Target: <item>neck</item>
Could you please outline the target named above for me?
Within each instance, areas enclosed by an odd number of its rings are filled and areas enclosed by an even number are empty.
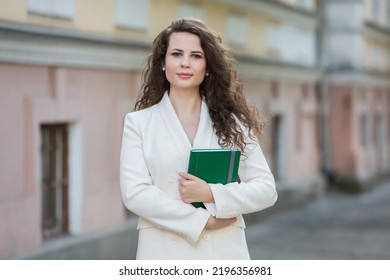
[[[178,115],[198,113],[200,109],[202,100],[200,95],[198,91],[181,91],[179,92],[174,90],[170,90],[169,97],[173,106],[175,110]]]

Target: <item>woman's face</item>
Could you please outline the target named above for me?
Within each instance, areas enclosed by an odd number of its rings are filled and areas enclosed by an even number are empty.
[[[165,58],[165,75],[170,84],[171,91],[174,90],[195,90],[199,91],[199,87],[204,79],[206,71],[206,61],[203,49],[201,48],[200,39],[196,35],[184,32],[171,33],[167,52]]]

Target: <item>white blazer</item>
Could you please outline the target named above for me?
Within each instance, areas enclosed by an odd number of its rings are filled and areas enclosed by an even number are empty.
[[[139,232],[137,259],[249,259],[244,230],[245,226],[242,214],[256,212],[271,206],[276,202],[277,196],[274,179],[259,144],[253,141],[246,148],[247,158],[241,156],[239,171],[240,183],[231,183],[227,185],[210,184],[215,203],[207,205],[207,209],[197,208],[183,202],[180,198],[178,187],[179,177],[178,172],[187,172],[190,149],[195,148],[220,148],[206,104],[202,102],[199,126],[192,147],[166,92],[159,103],[149,108],[127,114],[125,118],[120,159],[120,183],[123,202],[128,209],[139,216],[138,228]],[[217,230],[209,230],[203,229],[211,213],[218,218],[237,217],[237,222],[225,228]]]

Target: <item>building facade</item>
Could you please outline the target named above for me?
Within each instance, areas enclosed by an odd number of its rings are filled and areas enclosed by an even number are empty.
[[[367,158],[376,162],[368,176],[376,174],[379,167],[388,168],[390,155],[389,140],[389,87],[384,75],[389,67],[386,50],[388,43],[388,14],[381,13],[380,24],[374,24],[370,17],[373,12],[362,13],[375,8],[370,1],[334,1],[330,4],[312,0],[259,0],[255,1],[215,0],[180,1],[176,0],[28,0],[0,1],[0,125],[2,136],[0,140],[0,258],[114,258],[132,258],[135,252],[137,233],[135,229],[136,218],[123,207],[119,186],[119,156],[124,115],[132,109],[140,87],[140,75],[154,37],[175,18],[190,16],[202,19],[220,34],[235,56],[248,98],[268,121],[262,146],[276,179],[281,202],[286,197],[302,197],[322,189],[324,185],[322,169],[334,170],[341,174],[363,175]],[[360,18],[359,35],[348,35],[348,28],[341,34],[328,24],[346,24],[332,20],[339,2],[346,2],[345,13],[351,8]],[[365,70],[358,73],[351,68],[340,76],[338,71],[345,66],[343,55],[337,56],[346,39],[356,47],[352,53],[344,49],[348,63]],[[362,138],[368,146],[362,149]],[[372,129],[378,131],[372,139]],[[360,133],[362,126],[367,133]],[[358,8],[346,3],[355,3]],[[340,118],[346,121],[341,126]]]
[[[328,142],[329,147],[328,162],[332,175],[336,177],[336,181],[345,188],[353,190],[365,188],[371,185],[373,181],[389,174],[390,168],[390,156],[389,152],[390,144],[390,82],[388,78],[390,73],[390,1],[384,0],[354,1],[322,1],[322,51],[322,65],[327,74],[324,84],[327,90],[327,97]]]

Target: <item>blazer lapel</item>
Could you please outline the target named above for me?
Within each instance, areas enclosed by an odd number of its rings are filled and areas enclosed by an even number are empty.
[[[180,155],[180,157],[183,161],[184,166],[188,166],[189,155],[191,148],[211,148],[216,137],[213,130],[211,118],[210,118],[207,105],[204,101],[202,101],[199,125],[197,131],[194,141],[193,146],[191,146],[190,142],[180,122],[169,98],[167,90],[162,99],[158,105],[159,112],[162,119],[169,135]]]
[[[158,106],[161,118],[165,125],[165,127],[180,155],[180,157],[183,161],[184,166],[188,165],[189,156],[189,152],[191,148],[191,145],[183,128],[178,118],[170,100],[167,92],[165,92],[163,97]]]
[[[212,128],[212,123],[206,103],[202,101],[200,120],[196,135],[194,140],[193,147],[194,148],[211,148],[213,144],[213,140],[216,136],[215,137],[213,126]]]

